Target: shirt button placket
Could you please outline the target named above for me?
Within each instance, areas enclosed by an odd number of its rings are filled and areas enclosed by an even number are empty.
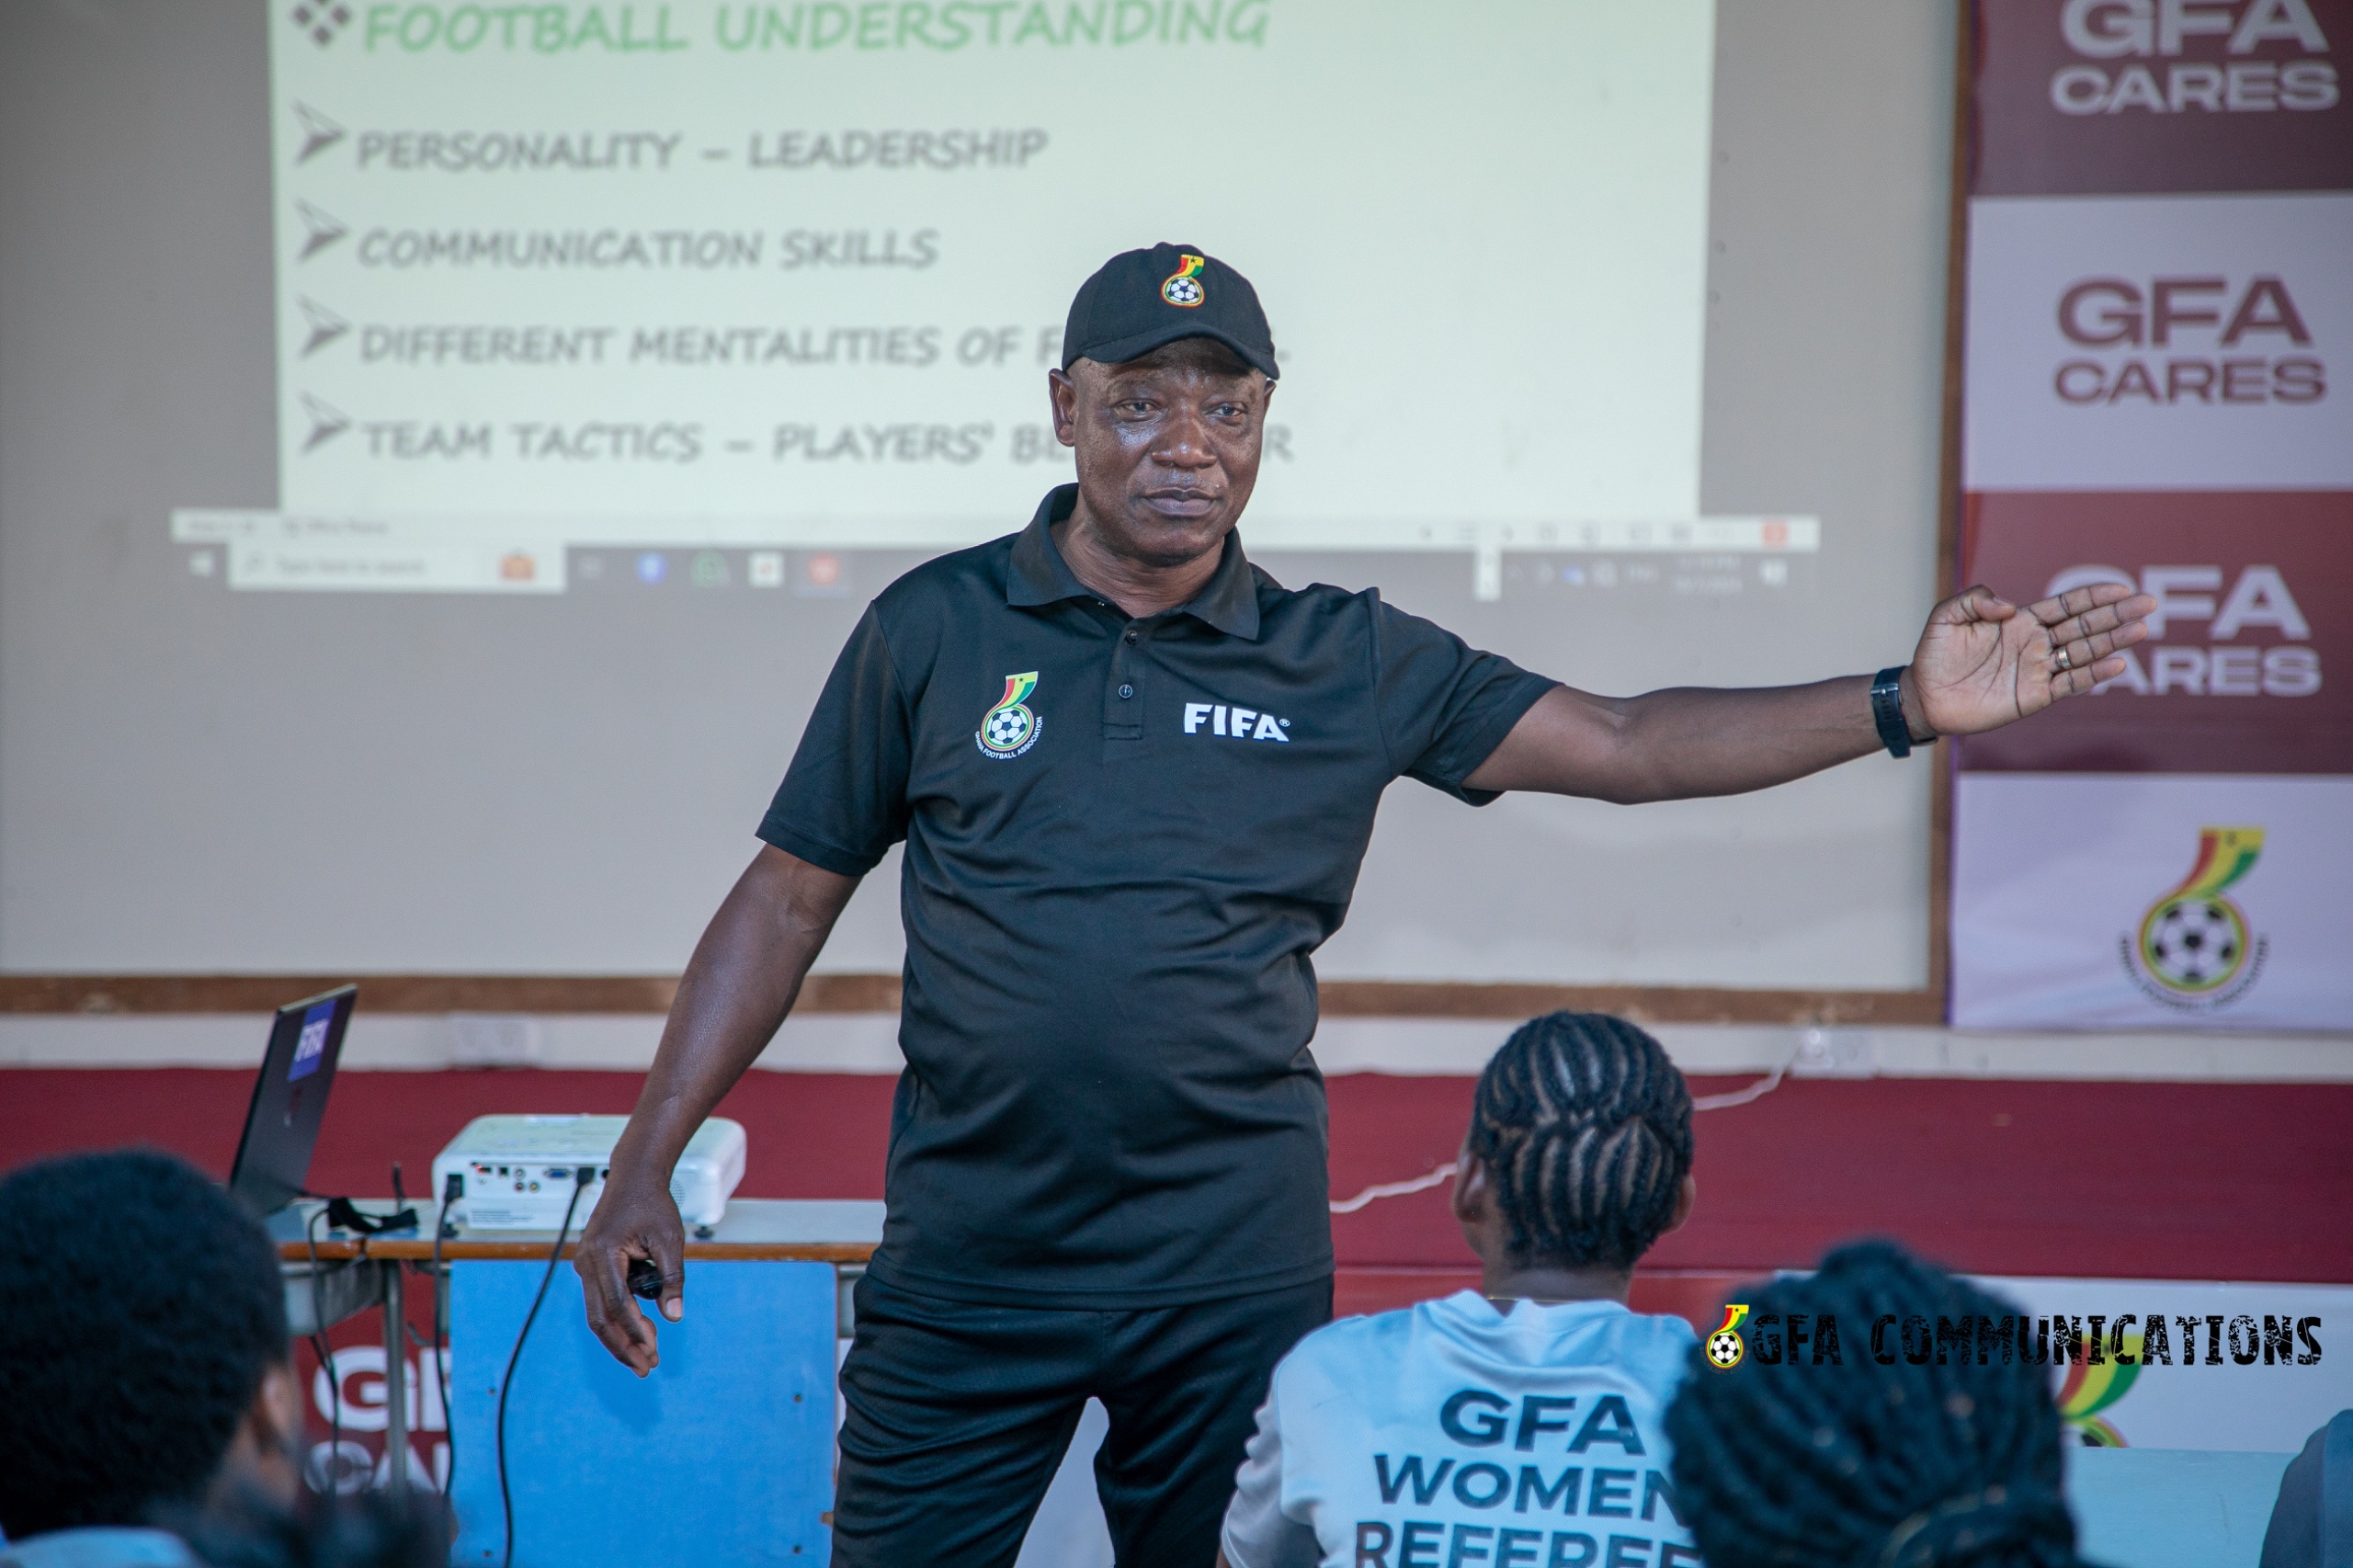
[[[1141,634],[1131,624],[1113,644],[1104,702],[1103,733],[1107,745],[1107,757],[1120,754],[1117,743],[1140,741],[1142,737],[1144,699],[1142,680]]]

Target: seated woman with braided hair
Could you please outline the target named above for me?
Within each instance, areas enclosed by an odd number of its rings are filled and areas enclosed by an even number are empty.
[[[1755,1356],[1727,1373],[1695,1369],[1666,1418],[1677,1495],[1711,1568],[2078,1568],[2074,1523],[2061,1494],[2063,1443],[2045,1369],[2001,1357],[1984,1365],[1965,1353],[1910,1359],[1908,1320],[2013,1317],[2019,1310],[1887,1243],[1865,1243],[1833,1251],[1813,1276],[1781,1279],[1747,1297],[1754,1322],[1775,1314],[1786,1324],[1804,1315],[1819,1329],[1835,1318],[1848,1331],[1845,1356],[1762,1363]]]
[[[1307,1335],[1276,1369],[1222,1528],[1221,1562],[1233,1568],[1698,1568],[1670,1483],[1663,1414],[1687,1368],[1696,1336],[1680,1318],[1631,1313],[1625,1304],[1634,1264],[1659,1236],[1682,1223],[1692,1207],[1690,1095],[1659,1042],[1633,1025],[1603,1015],[1555,1013],[1521,1026],[1485,1067],[1452,1188],[1454,1213],[1484,1269],[1482,1289],[1405,1310],[1334,1323]]]

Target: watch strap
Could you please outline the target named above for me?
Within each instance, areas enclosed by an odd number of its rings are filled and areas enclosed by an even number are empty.
[[[1909,727],[1902,710],[1900,681],[1904,666],[1894,666],[1881,670],[1873,678],[1870,692],[1872,713],[1878,735],[1889,753],[1898,758],[1907,757],[1913,748]]]

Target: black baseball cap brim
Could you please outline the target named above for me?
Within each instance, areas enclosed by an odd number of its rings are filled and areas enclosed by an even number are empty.
[[[1169,343],[1190,337],[1209,337],[1231,348],[1246,363],[1274,381],[1279,373],[1272,353],[1262,353],[1232,334],[1212,328],[1173,324],[1162,328],[1091,346],[1082,354],[1066,356],[1064,369],[1081,357],[1107,364],[1122,363],[1141,357]]]
[[[1273,381],[1279,373],[1267,323],[1253,286],[1237,271],[1195,246],[1164,244],[1115,256],[1082,285],[1073,301],[1064,334],[1063,365],[1064,370],[1082,358],[1108,364],[1122,363],[1187,337],[1208,337],[1229,347],[1246,363]],[[1190,294],[1192,303],[1176,302]]]

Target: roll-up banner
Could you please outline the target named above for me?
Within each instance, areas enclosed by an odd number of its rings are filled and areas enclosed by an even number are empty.
[[[1963,364],[1961,576],[2021,603],[2096,581],[2128,582],[2159,607],[2122,676],[2043,717],[1955,747],[1951,1014],[1956,1026],[1993,1028],[2340,1029],[2353,1027],[2353,0],[1976,0]]]

